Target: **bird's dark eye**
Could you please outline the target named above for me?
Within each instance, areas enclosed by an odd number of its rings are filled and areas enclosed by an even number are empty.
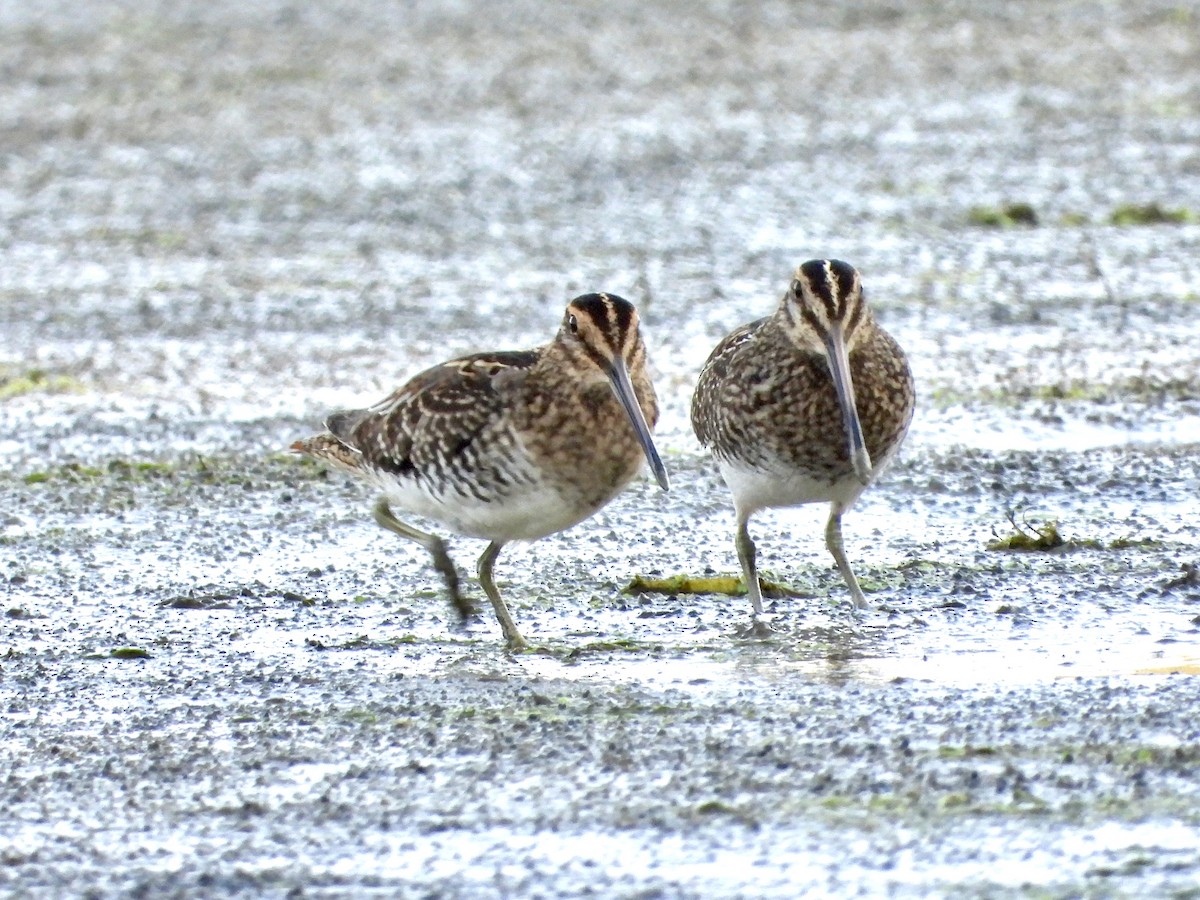
[[[569,329],[572,334],[578,334],[578,322],[574,314],[568,316],[567,324]]]

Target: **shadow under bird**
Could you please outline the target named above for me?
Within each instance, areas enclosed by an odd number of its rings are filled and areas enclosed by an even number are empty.
[[[699,440],[712,453],[733,496],[737,525],[736,548],[756,617],[763,612],[755,545],[748,532],[748,520],[758,510],[829,501],[831,510],[825,533],[826,543],[859,609],[867,602],[845,555],[841,527],[842,515],[893,459],[911,423],[915,399],[914,383],[906,357],[894,339],[877,324],[865,301],[858,271],[841,260],[811,260],[800,265],[774,314],[736,329],[715,348],[701,372],[691,407],[692,426]]]
[[[571,300],[555,340],[533,351],[480,352],[441,364],[422,372],[374,407],[331,414],[324,433],[293,443],[292,449],[356,475],[379,487],[383,494],[374,507],[375,520],[383,527],[420,544],[432,555],[435,568],[443,575],[453,604],[464,619],[475,611],[460,592],[457,571],[441,538],[403,523],[392,513],[392,506],[443,525],[457,533],[490,541],[477,563],[479,581],[492,604],[508,645],[515,650],[527,647],[493,581],[493,566],[504,544],[517,540],[535,540],[571,527],[595,513],[632,481],[646,461],[662,489],[669,489],[668,475],[651,438],[659,414],[635,307],[614,294],[592,293]]]

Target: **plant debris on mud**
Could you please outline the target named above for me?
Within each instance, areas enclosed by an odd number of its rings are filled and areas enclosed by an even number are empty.
[[[0,718],[0,895],[23,896],[410,896],[414,897],[1191,896],[1200,877],[1200,585],[1200,269],[1199,18],[1168,2],[1089,4],[698,3],[487,4],[85,3],[0,4]],[[330,410],[373,403],[417,372],[456,354],[540,343],[572,295],[612,289],[638,304],[662,409],[655,439],[672,475],[669,495],[641,480],[587,522],[534,544],[507,547],[495,576],[534,652],[507,653],[489,611],[460,624],[424,551],[375,527],[367,488],[285,452]],[[919,388],[918,413],[900,458],[844,516],[845,546],[873,607],[857,614],[823,544],[825,509],[772,510],[754,517],[777,591],[759,619],[739,589],[730,494],[688,428],[689,395],[708,352],[733,326],[770,313],[796,264],[812,257],[841,257],[859,268],[874,311],[908,353]],[[456,560],[476,557],[476,542],[448,536]]]

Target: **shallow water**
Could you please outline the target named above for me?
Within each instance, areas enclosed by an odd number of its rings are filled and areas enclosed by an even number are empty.
[[[1200,195],[1200,20],[1171,4],[1012,6],[751,5],[515,5],[503,20],[472,4],[301,10],[281,4],[64,5],[46,0],[0,9],[0,497],[0,894],[535,896],[1188,895],[1199,877],[1200,587],[1183,567],[1200,562],[1200,224],[1109,225],[1122,203],[1185,207]],[[368,491],[284,453],[331,409],[376,401],[411,373],[458,353],[546,341],[571,295],[598,288],[638,303],[664,409],[656,439],[673,477],[668,495],[644,478],[587,523],[533,545],[505,548],[496,577],[535,653],[507,655],[489,610],[459,629],[424,554],[374,527]],[[901,458],[845,519],[846,547],[874,607],[858,621],[822,543],[823,509],[769,511],[753,520],[764,573],[804,595],[771,602],[769,640],[739,638],[750,617],[745,598],[624,595],[632,576],[735,571],[729,499],[687,427],[691,386],[712,345],[736,325],[770,312],[797,262],[828,253],[858,266],[877,316],[907,350],[919,387],[919,411]],[[987,550],[1012,523],[1057,522],[1067,548],[1030,554]],[[1030,202],[1038,226],[994,230],[971,225],[971,208]],[[451,552],[466,573],[481,545],[454,538]]]

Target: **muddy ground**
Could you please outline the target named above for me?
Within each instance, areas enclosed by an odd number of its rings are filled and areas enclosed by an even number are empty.
[[[801,895],[1200,896],[1200,159],[1200,18],[1188,5],[1149,3],[720,3],[494,4],[45,3],[0,6],[0,893],[13,896],[791,897]],[[536,653],[506,654],[491,615],[458,629],[422,552],[375,528],[367,489],[284,453],[332,408],[375,401],[412,372],[457,353],[546,341],[571,295],[604,288],[640,305],[665,410],[658,437],[674,483],[666,495],[645,478],[589,522],[501,557],[496,576]],[[855,631],[844,588],[821,545],[822,509],[771,512],[753,523],[765,572],[800,595],[773,603],[774,638],[747,641],[745,598],[622,593],[634,575],[733,574],[732,515],[722,484],[687,428],[687,399],[702,361],[722,334],[772,308],[796,262],[830,254],[858,265],[879,318],[909,352],[921,398],[904,454],[846,519],[846,547],[875,606]],[[1016,533],[1046,534],[1052,522],[1062,543],[1039,551],[988,549]],[[456,538],[451,548],[465,573],[482,546]]]

